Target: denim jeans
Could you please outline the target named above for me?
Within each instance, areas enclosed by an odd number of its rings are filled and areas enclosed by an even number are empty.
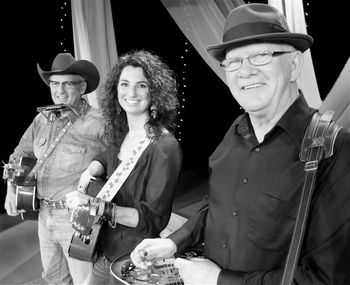
[[[68,250],[74,230],[73,229],[70,222],[70,215],[67,209],[54,209],[41,204],[38,228],[42,265],[44,270],[41,277],[50,284],[88,284],[92,271],[92,263],[90,262],[77,260],[68,256]]]
[[[110,271],[110,268],[111,262],[107,260],[107,258],[103,256],[99,256],[99,257],[93,266],[93,270],[91,278],[89,284],[92,285],[117,285],[128,284],[123,282],[122,282],[113,277]],[[119,273],[122,266],[129,257],[129,255],[125,256],[125,257],[121,258],[120,262],[118,262],[115,268]]]

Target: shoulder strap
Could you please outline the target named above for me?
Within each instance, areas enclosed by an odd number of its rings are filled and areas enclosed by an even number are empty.
[[[106,201],[111,201],[117,193],[133,169],[137,162],[143,152],[151,142],[151,141],[147,136],[140,141],[136,147],[132,152],[130,157],[127,159],[122,161],[96,196],[98,198],[100,198]]]
[[[38,159],[36,164],[35,165],[28,174],[24,180],[24,185],[27,185],[35,175],[39,169],[43,164],[52,152],[62,138],[68,130],[73,124],[77,117],[75,114],[76,113],[72,113],[68,115],[67,119],[68,119],[66,123],[64,125],[61,131],[53,141],[44,154]]]
[[[305,162],[304,171],[305,169],[305,178],[300,202],[298,210],[293,234],[283,274],[281,285],[291,285],[294,278],[294,274],[297,266],[300,251],[304,235],[308,214],[310,204],[317,173],[318,164],[323,158],[330,157],[333,153],[334,143],[340,127],[331,120],[334,113],[333,111],[327,111],[323,114],[315,112],[305,132],[300,153],[299,156],[301,161]]]

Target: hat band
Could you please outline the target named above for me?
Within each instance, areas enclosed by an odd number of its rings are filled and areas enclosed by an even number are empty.
[[[246,37],[257,36],[261,34],[270,34],[284,32],[288,32],[286,33],[290,32],[281,26],[272,23],[260,22],[252,22],[250,23],[246,23],[235,26],[231,28],[224,33],[223,40],[224,43],[229,41],[242,39]]]

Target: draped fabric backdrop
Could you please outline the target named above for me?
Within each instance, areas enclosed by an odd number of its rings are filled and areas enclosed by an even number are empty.
[[[212,58],[206,51],[206,46],[212,44],[222,42],[222,35],[224,27],[225,18],[231,10],[241,4],[245,4],[243,0],[236,1],[218,0],[160,0],[174,20],[184,34],[203,59],[220,78],[226,83],[224,72],[217,61]]]
[[[92,61],[97,67],[100,73],[100,85],[104,80],[108,72],[112,67],[118,56],[117,51],[110,0],[88,1],[90,0],[71,0],[72,20],[75,57],[78,59],[83,59]],[[97,97],[99,91],[98,89],[94,92],[89,94],[87,100],[91,106],[98,107]]]
[[[304,62],[302,70],[300,75],[297,81],[299,88],[302,90],[309,105],[314,108],[319,108],[322,102],[320,96],[312,60],[311,55],[310,49],[304,52]],[[287,20],[289,26],[292,32],[301,33],[307,34],[306,25],[304,14],[303,1],[301,0],[285,1],[287,0],[269,0],[268,3],[282,12],[285,16]]]

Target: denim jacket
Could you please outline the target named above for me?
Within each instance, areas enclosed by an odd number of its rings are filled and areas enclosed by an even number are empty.
[[[37,172],[37,193],[39,197],[56,200],[64,198],[67,193],[76,190],[78,182],[83,171],[87,168],[93,157],[100,153],[106,149],[106,145],[104,141],[104,126],[102,120],[102,116],[99,110],[90,106],[86,104],[82,109],[79,116],[70,127],[58,143],[52,152]],[[37,115],[20,140],[18,145],[10,157],[10,162],[16,162],[23,156],[30,156],[39,159],[46,151],[60,132],[69,118],[66,114],[56,115],[52,112],[45,112]]]

